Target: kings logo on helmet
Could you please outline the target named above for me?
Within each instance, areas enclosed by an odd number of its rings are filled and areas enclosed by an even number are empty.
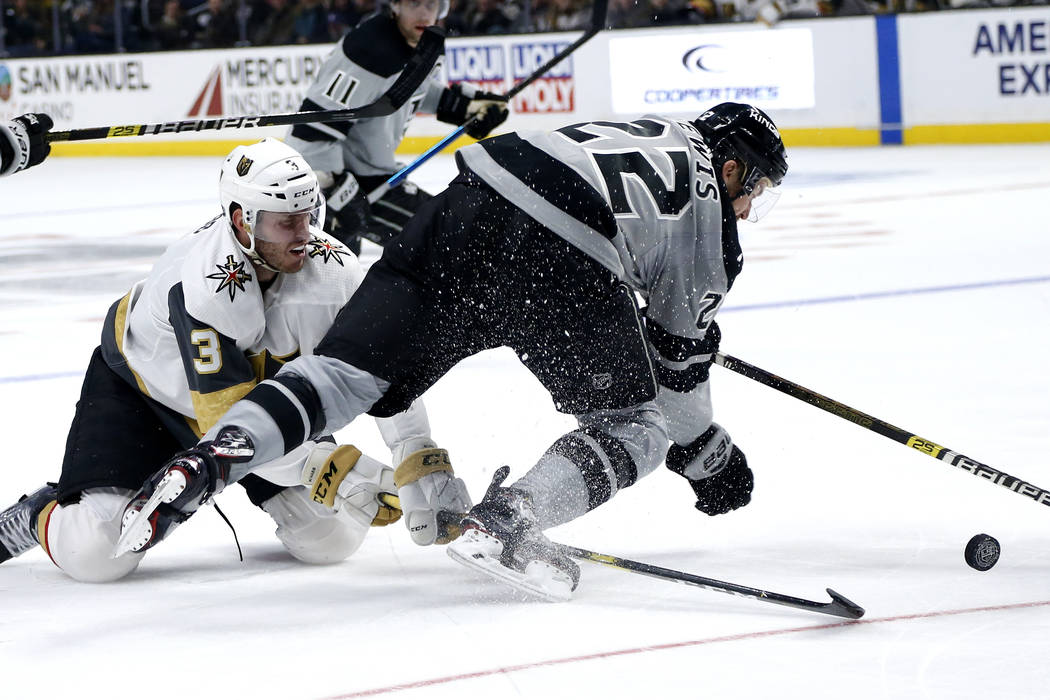
[[[750,109],[750,117],[765,126],[779,139],[781,138],[780,134],[776,126],[767,118],[765,114],[758,109],[752,106]]]

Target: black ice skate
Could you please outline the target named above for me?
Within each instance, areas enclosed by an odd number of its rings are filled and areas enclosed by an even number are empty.
[[[472,508],[462,521],[463,534],[448,546],[448,554],[455,561],[530,594],[554,602],[568,601],[579,580],[579,567],[543,535],[527,493],[515,489],[500,487],[509,474],[509,467],[504,466],[497,470],[483,500]]]
[[[254,456],[254,448],[250,439],[239,427],[224,428],[212,442],[207,442],[178,454],[149,478],[140,490],[133,496],[122,517],[121,534],[114,548],[114,558],[128,552],[142,552],[158,544],[178,525],[183,522],[225,487],[232,463],[248,461]]]
[[[0,513],[0,562],[16,557],[38,545],[37,532],[37,518],[47,505],[57,499],[57,484],[49,483],[31,494],[23,497],[15,504]]]

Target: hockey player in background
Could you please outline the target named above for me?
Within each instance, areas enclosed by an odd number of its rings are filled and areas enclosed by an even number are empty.
[[[45,159],[50,152],[50,145],[43,137],[54,126],[51,117],[40,112],[22,115],[7,123],[0,123],[0,177],[37,165]]]
[[[365,120],[304,124],[293,127],[285,141],[302,153],[316,172],[327,197],[329,231],[358,253],[361,235],[381,245],[398,232],[429,195],[407,180],[370,205],[366,196],[399,169],[394,154],[417,110],[436,114],[440,121],[461,126],[474,115],[479,115],[466,132],[474,138],[483,138],[506,119],[508,111],[503,97],[457,85],[449,87],[436,78],[440,63],[411,99],[393,115]],[[448,13],[449,0],[394,0],[381,11],[369,17],[344,36],[325,61],[314,84],[309,88],[299,111],[311,111],[354,108],[375,101],[397,79],[426,28]]]
[[[184,458],[173,459],[143,486],[142,497],[156,496],[178,510],[186,502],[208,497],[222,483],[281,455],[306,436],[332,432],[363,412],[385,417],[402,410],[463,358],[489,348],[508,345],[551,393],[558,410],[576,415],[580,427],[558,439],[518,481],[504,488],[508,467],[499,468],[483,500],[461,519],[463,534],[448,547],[455,560],[549,600],[567,600],[578,581],[579,569],[541,531],[584,515],[663,463],[690,482],[700,510],[714,516],[748,504],[754,480],[743,453],[713,419],[707,374],[720,338],[714,317],[742,267],[736,220],[757,217],[769,208],[788,167],[780,134],[766,113],[745,104],[722,103],[689,122],[650,116],[629,123],[597,122],[577,124],[548,133],[509,133],[458,151],[459,174],[445,191],[424,205],[370,271],[312,356],[299,358],[251,392],[218,421],[196,453],[203,456],[190,486],[180,493],[156,487]],[[122,540],[125,546],[143,540],[145,514],[131,507]],[[248,449],[235,462],[209,444],[236,440]],[[648,302],[644,314],[636,305],[636,292]],[[433,499],[433,510],[451,510]]]
[[[149,275],[109,309],[100,346],[91,358],[68,439],[59,483],[45,486],[0,514],[0,562],[41,543],[54,562],[73,578],[90,582],[115,581],[134,570],[143,556],[138,552],[112,558],[122,516],[140,485],[172,451],[191,447],[231,404],[296,356],[309,355],[364,276],[354,255],[315,226],[323,201],[314,175],[301,156],[278,140],[269,139],[233,150],[222,165],[219,185],[222,214],[168,248]],[[277,537],[295,558],[314,565],[344,560],[358,548],[371,525],[384,525],[400,517],[393,470],[348,445],[338,446],[329,438],[305,441],[289,435],[289,454],[241,480],[251,500],[275,520]],[[417,473],[423,460],[449,461],[433,442],[423,404],[415,402],[398,415],[376,421],[397,462]],[[465,508],[470,505],[464,487],[449,471],[408,489],[448,487]],[[160,530],[179,524],[180,516],[152,523]],[[409,512],[414,520],[429,515]]]

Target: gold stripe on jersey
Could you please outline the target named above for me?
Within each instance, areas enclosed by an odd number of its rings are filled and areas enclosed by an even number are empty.
[[[283,365],[299,357],[300,353],[299,347],[290,353],[283,355],[273,355],[267,349],[255,354],[247,356],[256,379],[260,382],[275,375]]]
[[[190,395],[196,417],[198,429],[205,432],[213,426],[218,420],[233,404],[251,391],[258,383],[253,379],[224,389],[203,394],[191,390]]]
[[[127,360],[124,350],[124,339],[127,320],[128,309],[130,304],[131,292],[130,292],[122,298],[118,304],[114,318],[114,330],[116,346],[121,355]],[[149,393],[144,383],[138,373],[129,364],[125,365],[135,380],[138,388],[141,393],[148,397]]]
[[[203,438],[204,432],[200,428],[198,422],[194,419],[187,416],[183,416],[183,417],[191,430],[196,436],[198,439]]]

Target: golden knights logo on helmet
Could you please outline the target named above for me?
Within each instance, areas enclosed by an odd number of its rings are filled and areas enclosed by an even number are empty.
[[[236,169],[237,174],[242,177],[248,173],[254,161],[246,156],[242,156],[237,164]]]

